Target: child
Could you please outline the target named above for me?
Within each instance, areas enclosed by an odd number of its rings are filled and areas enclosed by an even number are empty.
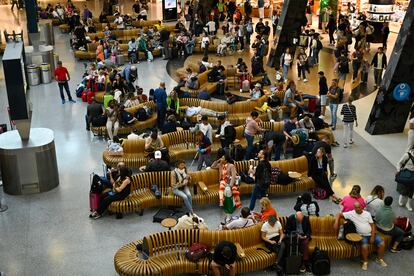
[[[341,111],[341,115],[343,115],[344,131],[344,148],[347,148],[348,144],[353,144],[353,126],[355,121],[355,126],[358,127],[356,111],[356,107],[352,104],[353,98],[352,96],[349,96],[348,101],[348,103],[344,104],[342,107]]]

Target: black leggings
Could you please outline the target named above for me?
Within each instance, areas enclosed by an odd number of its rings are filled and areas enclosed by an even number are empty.
[[[312,178],[315,182],[317,187],[321,188],[321,189],[325,190],[328,196],[332,196],[334,193],[334,191],[332,189],[330,184],[326,173],[322,174],[324,175],[318,175],[320,174],[314,175],[312,175]]]
[[[115,201],[119,201],[124,199],[127,197],[123,194],[121,193],[117,193],[111,196],[107,195],[106,196],[106,197],[100,200],[99,205],[97,211],[98,214],[102,215],[107,209],[111,203]]]

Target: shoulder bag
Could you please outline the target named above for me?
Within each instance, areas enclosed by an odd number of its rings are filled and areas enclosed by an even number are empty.
[[[414,171],[409,170],[405,168],[404,168],[410,159],[413,164],[414,164],[414,157],[410,154],[412,153],[407,152],[409,159],[406,160],[398,173],[396,174],[395,179],[396,182],[399,183],[407,185],[411,185],[414,184]]]

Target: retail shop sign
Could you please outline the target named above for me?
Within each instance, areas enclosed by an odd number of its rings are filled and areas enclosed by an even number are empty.
[[[411,92],[411,88],[410,88],[409,84],[405,83],[400,83],[394,88],[393,95],[394,99],[398,101],[404,101],[408,100],[409,97]]]

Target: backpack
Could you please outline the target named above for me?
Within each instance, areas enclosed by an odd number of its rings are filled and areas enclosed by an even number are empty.
[[[208,245],[201,243],[193,243],[188,249],[186,253],[186,256],[188,260],[192,262],[196,262],[203,258],[207,257],[208,253],[209,253],[209,249]]]
[[[271,172],[271,182],[272,184],[276,184],[278,183],[278,179],[281,172],[280,168],[276,167],[272,167]]]
[[[137,112],[136,117],[138,120],[139,121],[144,121],[148,119],[148,116],[146,111],[144,107],[143,109],[142,107],[138,109]]]
[[[317,187],[312,189],[311,188],[311,192],[314,198],[318,200],[323,200],[327,198],[327,195],[326,190],[325,190],[321,188]]]
[[[98,193],[98,194],[102,193],[103,189],[103,187],[101,177],[96,174],[91,174],[93,175],[92,177],[91,184],[90,193]]]
[[[229,141],[229,142],[233,142],[236,138],[236,131],[234,127],[235,126],[229,125],[224,128],[224,135],[225,139]]]
[[[323,45],[321,41],[319,40],[317,40],[316,48],[317,50],[321,50],[323,47]]]
[[[346,58],[343,59],[339,61],[338,69],[340,73],[344,74],[349,73],[349,64],[348,59],[344,59]]]
[[[340,104],[343,100],[344,94],[344,89],[342,88],[338,88],[338,100]]]
[[[321,250],[317,247],[315,247],[315,249],[311,256],[311,269],[313,274],[316,275],[326,275],[330,274],[330,259],[328,253],[325,251]]]
[[[402,241],[400,242],[399,247],[404,250],[411,250],[413,248],[414,244],[414,237],[412,233],[411,232],[407,232]]]
[[[81,83],[81,85],[80,83],[76,89],[76,95],[79,99],[82,95],[82,91],[83,92],[85,88],[84,84]]]
[[[403,230],[405,233],[410,232],[412,228],[409,218],[405,217],[398,216],[400,217],[397,217],[395,225],[396,226]]]
[[[343,235],[343,236],[346,241],[346,238],[347,234],[354,233],[356,233],[356,228],[354,223],[350,220],[346,220],[344,224],[343,225],[343,230],[344,228]]]
[[[245,149],[239,144],[236,145],[235,144],[231,151],[231,156],[234,161],[242,161],[244,158],[245,153]]]
[[[254,184],[255,182],[255,180],[245,172],[240,172],[241,181],[247,184]]]

